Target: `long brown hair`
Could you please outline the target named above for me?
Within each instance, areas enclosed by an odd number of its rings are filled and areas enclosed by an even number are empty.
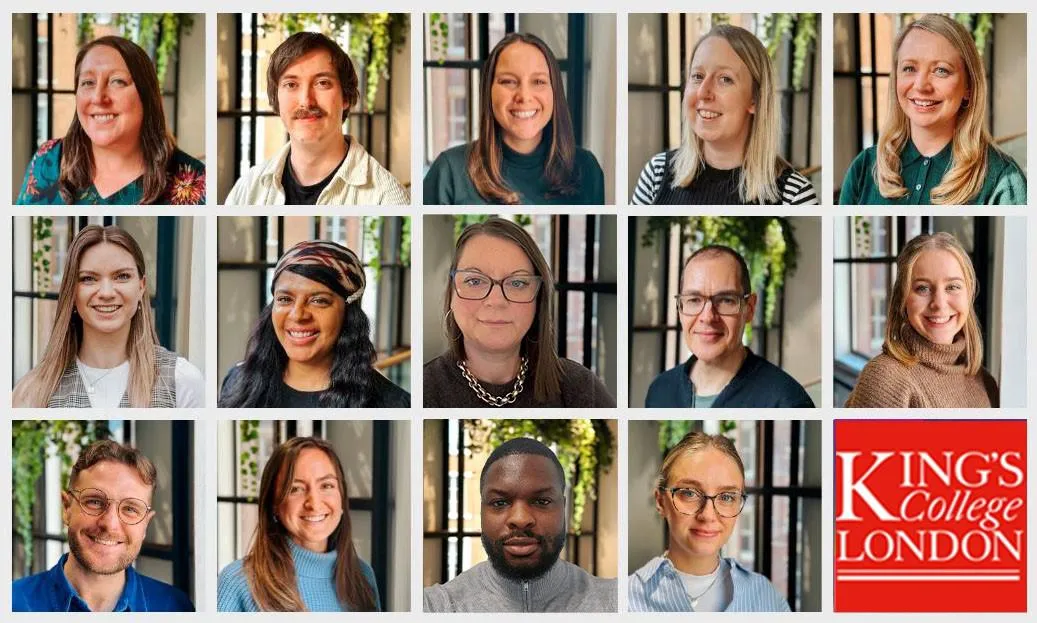
[[[916,28],[944,37],[960,54],[968,83],[968,95],[958,112],[958,118],[952,141],[952,163],[938,185],[932,189],[930,199],[933,204],[967,204],[979,194],[985,180],[988,161],[988,149],[994,144],[987,127],[987,81],[982,61],[972,36],[965,27],[952,18],[937,14],[926,14],[904,27],[893,42],[892,54],[894,71],[899,71],[899,50],[907,34]],[[886,120],[877,145],[875,175],[882,196],[888,198],[901,198],[909,194],[902,177],[900,154],[911,137],[910,121],[898,101],[895,75],[889,79]]]
[[[167,127],[160,86],[154,65],[145,50],[133,42],[119,36],[104,36],[89,42],[80,49],[75,60],[74,81],[78,90],[82,62],[89,51],[100,44],[116,50],[126,63],[142,104],[143,116],[139,139],[140,148],[145,169],[143,175],[141,204],[155,203],[166,189],[168,181],[168,165],[175,149],[175,141]],[[72,122],[63,140],[59,182],[62,197],[66,203],[74,203],[79,192],[92,184],[95,170],[91,140],[83,128],[77,115],[73,116]]]
[[[82,318],[74,312],[80,265],[84,253],[93,246],[104,243],[116,245],[129,253],[133,258],[139,279],[144,279],[146,274],[143,253],[132,236],[117,226],[88,225],[77,233],[68,250],[62,274],[62,281],[57,303],[58,307],[47,346],[39,363],[19,381],[14,390],[13,404],[17,407],[46,407],[50,398],[56,391],[64,371],[75,362],[83,337]],[[155,361],[158,338],[154,329],[149,293],[145,286],[137,312],[132,316],[126,349],[129,361],[129,378],[126,392],[130,407],[144,408],[150,406],[152,391],[157,380]]]
[[[546,402],[557,399],[561,392],[561,366],[556,352],[553,313],[554,280],[549,265],[529,233],[515,222],[497,217],[492,217],[481,223],[477,223],[467,226],[457,240],[450,270],[456,270],[461,252],[469,240],[478,235],[487,235],[510,241],[520,247],[533,265],[535,274],[541,277],[542,283],[536,299],[536,312],[531,328],[522,339],[520,352],[526,356],[535,376],[534,397],[537,402]],[[452,282],[448,278],[444,298],[445,331],[450,342],[451,353],[458,361],[466,359],[464,337],[451,312],[451,305],[454,289]]]
[[[520,202],[519,194],[507,185],[502,176],[503,147],[498,124],[494,116],[492,105],[492,89],[498,60],[504,48],[519,41],[537,47],[546,59],[553,93],[553,114],[545,129],[551,138],[543,176],[549,187],[549,196],[576,195],[579,181],[575,166],[576,145],[571,117],[565,96],[564,83],[557,60],[548,46],[535,35],[524,33],[511,33],[504,37],[492,50],[483,68],[481,93],[480,136],[469,149],[467,160],[467,170],[472,183],[481,196],[489,201],[505,204],[516,204]]]
[[[982,369],[983,351],[982,332],[974,308],[979,289],[978,281],[973,265],[964,248],[954,236],[946,232],[918,235],[908,242],[897,258],[896,278],[889,297],[885,335],[883,351],[906,365],[913,365],[920,359],[912,352],[905,338],[905,333],[914,330],[909,324],[906,308],[906,301],[913,279],[913,267],[921,253],[928,250],[942,250],[950,252],[957,260],[964,274],[966,289],[971,305],[962,331],[965,341],[966,374],[975,375]]]
[[[259,515],[250,550],[242,562],[252,595],[261,610],[266,611],[298,612],[307,610],[298,589],[289,542],[291,537],[280,520],[276,518],[277,508],[287,495],[293,479],[296,462],[302,451],[311,448],[321,450],[333,464],[339,481],[343,513],[340,523],[328,540],[328,547],[337,553],[334,580],[339,603],[346,609],[353,611],[375,611],[374,592],[363,575],[353,542],[344,471],[335,451],[327,441],[313,437],[296,437],[284,442],[275,449],[265,465],[261,479],[259,499]]]

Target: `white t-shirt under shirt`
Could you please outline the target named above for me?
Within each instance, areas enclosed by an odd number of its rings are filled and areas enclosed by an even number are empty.
[[[84,385],[88,389],[93,386],[93,392],[87,392],[92,408],[118,408],[128,384],[129,362],[127,361],[111,369],[89,367],[77,358],[77,366]],[[177,357],[174,373],[176,401],[176,408],[200,408],[205,406],[204,394],[205,388],[204,376],[195,366],[182,357]]]
[[[716,569],[708,575],[693,575],[674,569],[683,582],[689,597],[693,599],[698,598],[693,608],[698,612],[723,612],[733,600],[733,584],[731,578],[730,569],[724,561],[720,561]]]

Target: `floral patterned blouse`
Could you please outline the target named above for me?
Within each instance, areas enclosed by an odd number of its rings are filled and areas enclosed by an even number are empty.
[[[41,146],[31,161],[15,204],[22,205],[45,204],[67,204],[60,194],[61,138],[49,140]],[[205,205],[205,164],[176,148],[169,162],[169,177],[165,191],[155,203],[162,205]],[[138,178],[107,197],[102,197],[93,185],[80,190],[73,203],[83,205],[140,205],[142,194],[142,179]]]

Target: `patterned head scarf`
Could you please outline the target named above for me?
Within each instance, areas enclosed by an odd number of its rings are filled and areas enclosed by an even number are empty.
[[[316,265],[329,267],[335,271],[338,277],[338,283],[347,294],[345,303],[350,304],[360,300],[366,285],[364,269],[357,255],[346,247],[330,241],[315,240],[300,242],[283,254],[276,266],[273,278],[274,285],[283,271],[291,266],[298,265]]]

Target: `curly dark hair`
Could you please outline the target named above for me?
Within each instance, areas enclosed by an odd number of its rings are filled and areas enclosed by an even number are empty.
[[[282,379],[289,358],[275,333],[272,321],[272,302],[263,309],[250,334],[245,357],[233,382],[228,382],[219,400],[219,407],[283,407],[282,383],[273,381]],[[371,382],[372,366],[376,353],[370,338],[370,321],[358,303],[346,305],[341,331],[336,342],[330,376],[330,386],[319,395],[319,407],[332,408],[365,407],[375,398]],[[336,271],[330,267],[318,265],[292,265],[284,269],[322,284],[344,298],[348,295],[339,282]]]

